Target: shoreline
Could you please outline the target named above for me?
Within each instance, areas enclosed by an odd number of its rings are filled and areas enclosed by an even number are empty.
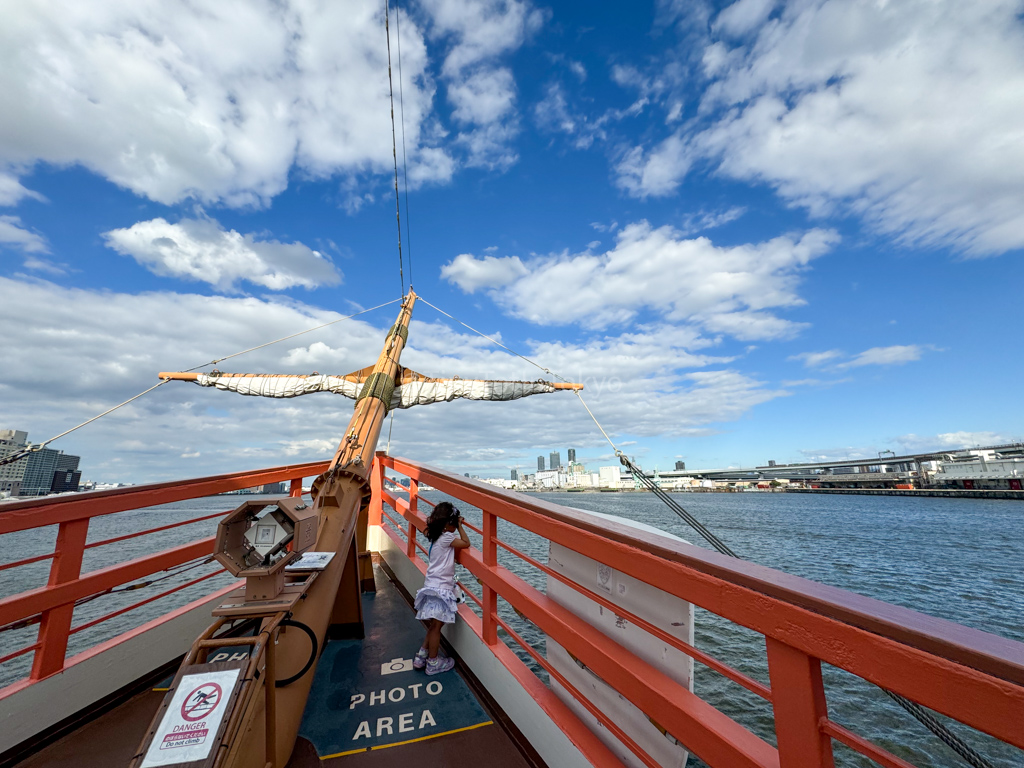
[[[947,489],[937,488],[915,489],[865,489],[843,488],[797,488],[781,489],[765,490],[722,489],[664,490],[670,494],[676,495],[695,493],[785,493],[851,495],[904,496],[1015,500],[1024,501],[1024,491],[1001,489],[986,490],[982,489]],[[519,493],[530,494],[548,493],[559,494],[569,494],[652,493],[645,489],[512,489]]]

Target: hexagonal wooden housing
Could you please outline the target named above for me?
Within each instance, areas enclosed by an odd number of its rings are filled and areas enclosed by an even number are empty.
[[[232,575],[246,578],[246,601],[271,600],[284,588],[284,568],[315,543],[317,532],[317,514],[301,498],[287,497],[274,500],[246,501],[219,522],[215,547],[215,557]]]

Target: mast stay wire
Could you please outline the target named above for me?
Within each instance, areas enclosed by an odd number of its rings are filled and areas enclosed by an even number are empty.
[[[168,383],[169,379],[165,379],[119,404],[88,420],[40,443],[35,443],[23,450],[0,459],[0,467],[20,460],[33,453],[41,450],[50,443],[136,400],[163,385]],[[395,299],[384,303],[338,319],[238,352],[211,361],[185,370],[189,372],[233,358],[289,339],[294,338],[396,303],[403,299]]]
[[[411,230],[409,208],[408,181],[407,158],[404,113],[404,83],[402,71],[401,37],[400,28],[400,12],[396,5],[396,38],[398,58],[400,106],[400,115],[403,149],[403,180],[406,214],[406,236],[407,256],[410,279],[410,289],[413,284],[413,276]]]
[[[578,390],[574,390],[581,403],[612,448],[620,462],[642,483],[673,511],[706,539],[718,552],[737,559],[741,559],[737,554],[659,487],[655,481],[629,459],[616,445],[583,399]],[[888,696],[970,765],[974,768],[995,768],[992,764],[974,750],[962,739],[919,704],[883,687],[877,686]],[[422,297],[418,297],[424,303],[468,329],[534,366],[563,381],[568,381],[545,367],[513,350],[440,309]]]
[[[393,145],[394,177],[394,184],[396,204],[396,217],[398,241],[399,269],[400,273],[401,295],[404,299],[405,294],[404,281],[404,271],[401,240],[400,202],[399,189],[399,181],[397,159],[397,147],[394,108],[394,98],[391,61],[390,32],[389,21],[389,0],[385,0],[385,24],[387,47],[389,88],[390,100],[390,111]]]

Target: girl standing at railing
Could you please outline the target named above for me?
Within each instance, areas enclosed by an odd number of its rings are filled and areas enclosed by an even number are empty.
[[[455,550],[470,546],[458,509],[448,502],[441,502],[436,505],[427,522],[426,535],[431,544],[428,555],[429,560],[423,587],[417,591],[414,602],[417,620],[428,621],[426,637],[414,660],[414,668],[419,669],[426,668],[426,674],[433,675],[448,671],[454,667],[454,659],[438,655],[442,625],[456,622],[457,598],[455,591]]]

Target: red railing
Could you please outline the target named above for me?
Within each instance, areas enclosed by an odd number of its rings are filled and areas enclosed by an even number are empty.
[[[54,552],[20,559],[0,566],[0,572],[46,560],[52,560],[46,584],[0,600],[0,640],[5,629],[39,625],[36,642],[0,656],[0,664],[34,652],[29,679],[0,690],[0,697],[20,687],[62,671],[69,662],[67,651],[70,636],[219,575],[221,569],[205,574],[81,624],[72,627],[75,606],[128,585],[128,589],[155,583],[155,578],[141,585],[132,582],[208,558],[212,554],[214,537],[205,536],[181,545],[82,574],[84,551],[217,518],[228,510],[87,543],[91,518],[290,480],[291,495],[300,495],[302,479],[320,474],[329,465],[323,461],[188,480],[129,487],[75,495],[8,503],[0,507],[0,535],[58,525]]]
[[[832,768],[833,739],[889,768],[914,768],[909,763],[830,719],[821,666],[823,661],[1017,747],[1024,746],[1024,644],[968,628],[689,545],[673,542],[611,522],[592,523],[572,510],[405,460],[377,455],[370,523],[376,524],[424,570],[416,553],[426,518],[419,511],[421,482],[480,509],[482,546],[459,551],[459,562],[483,585],[480,596],[463,586],[483,616],[462,606],[461,617],[597,765],[620,765],[615,759],[497,637],[498,626],[646,765],[654,760],[572,686],[497,611],[499,597],[711,766],[734,767]],[[521,552],[496,536],[498,519],[567,547],[764,636],[770,688],[657,628]],[[547,576],[555,578],[771,703],[777,749],[573,614],[498,562],[499,547]],[[385,467],[408,477],[408,500],[386,490],[383,475]]]

